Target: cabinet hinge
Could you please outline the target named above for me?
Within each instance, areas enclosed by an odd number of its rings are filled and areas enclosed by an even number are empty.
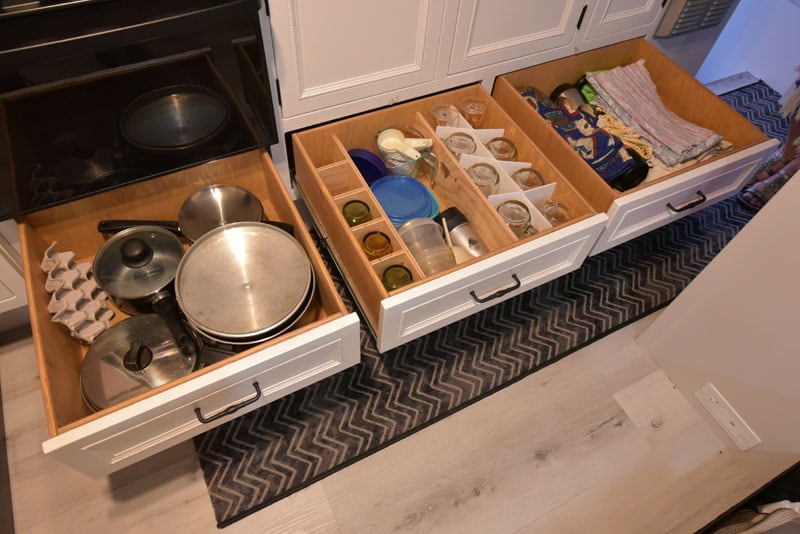
[[[669,0],[662,0],[661,6],[663,9],[666,5],[668,1]]]
[[[275,78],[275,84],[278,100],[278,106],[282,108],[282,100],[280,87],[279,80],[278,78]]]
[[[581,28],[584,17],[587,10],[588,6],[586,3],[582,8],[577,24],[577,28],[578,30]]]

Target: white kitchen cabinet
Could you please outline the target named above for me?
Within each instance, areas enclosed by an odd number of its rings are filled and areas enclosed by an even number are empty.
[[[582,51],[637,37],[649,36],[659,22],[666,0],[598,0],[596,4],[590,5],[585,14],[581,26],[581,33],[575,49]]]
[[[571,53],[574,38],[578,30],[578,21],[587,2],[576,0],[557,2],[542,0],[529,1],[521,0],[499,0],[493,1],[461,0],[456,21],[449,71],[450,75],[471,70],[494,66],[500,63],[515,60],[522,60],[530,64]]]
[[[285,133],[480,81],[488,91],[497,75],[626,39],[648,35],[657,23],[661,12],[661,0],[567,0],[561,2],[510,0],[415,0],[399,3],[386,0],[326,2],[319,0],[270,0],[269,5],[269,23],[271,35],[272,69],[280,96],[279,129]]]
[[[17,224],[12,220],[0,222],[0,332],[24,324],[27,319],[27,302],[25,280],[23,276],[22,263],[18,248]]]
[[[336,114],[336,107],[354,101],[434,80],[439,42],[445,8],[445,2],[428,0],[409,0],[402,2],[388,0],[358,1],[352,0],[332,2],[321,0],[285,0],[269,2],[271,31],[281,98],[281,115],[285,119],[323,110],[330,114]],[[325,120],[325,115],[317,114],[316,123]]]

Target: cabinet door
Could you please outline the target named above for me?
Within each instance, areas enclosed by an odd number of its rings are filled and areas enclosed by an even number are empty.
[[[595,48],[616,42],[647,35],[655,28],[659,20],[662,9],[663,0],[599,0],[592,10],[591,6],[582,24],[583,32],[581,38],[577,45],[580,50]]]
[[[435,78],[436,56],[444,9],[444,2],[429,0],[373,0],[368,2],[351,0],[328,1],[324,0],[270,0],[270,22],[281,101],[282,114],[284,118],[340,105],[371,96],[430,81]]]
[[[456,24],[450,68],[450,75],[521,58],[529,60],[540,55],[542,62],[567,53],[577,31],[577,23],[583,6],[586,2],[574,0],[555,2],[547,0],[497,0],[481,2],[477,0],[461,0]]]
[[[17,230],[16,223],[12,220],[0,221],[0,314],[17,310],[25,307],[27,303],[25,279],[22,274],[22,265],[21,258],[15,244],[18,244]],[[0,319],[0,331],[17,325],[16,319],[10,316]]]

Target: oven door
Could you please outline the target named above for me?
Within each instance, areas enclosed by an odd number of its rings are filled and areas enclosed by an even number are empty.
[[[5,219],[167,173],[205,161],[277,143],[274,113],[267,79],[259,11],[264,6],[260,0],[140,0],[136,2],[121,0],[46,1],[17,3],[4,0],[0,13],[0,219]]]

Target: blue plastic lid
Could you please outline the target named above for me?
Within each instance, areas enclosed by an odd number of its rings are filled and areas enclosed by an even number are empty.
[[[388,173],[384,162],[379,156],[368,150],[362,149],[353,149],[347,152],[367,183],[371,184]]]
[[[432,195],[422,183],[412,177],[400,175],[389,175],[375,181],[371,186],[372,192],[391,221],[396,226],[412,218],[429,217],[432,210]]]

